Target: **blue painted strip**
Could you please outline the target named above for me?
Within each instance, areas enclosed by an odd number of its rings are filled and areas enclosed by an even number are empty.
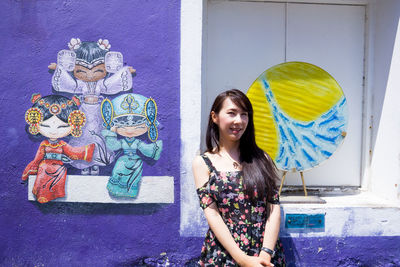
[[[289,146],[289,150],[293,156],[295,153],[292,147],[289,145],[288,148]]]
[[[269,85],[267,81],[265,80],[267,79],[263,79],[262,81],[264,85],[265,89],[269,89]]]
[[[296,126],[298,126],[304,128],[310,128],[314,125],[314,121],[307,124],[304,124],[296,122],[292,123]]]
[[[311,142],[313,141],[306,136],[304,134],[302,137],[304,141],[307,141],[305,142],[313,148],[313,149],[317,149],[319,147],[313,142]]]
[[[279,125],[279,131],[281,135],[281,137],[283,142],[287,142],[288,140],[288,139],[285,133],[284,132],[284,131],[281,125]]]
[[[288,157],[286,157],[284,165],[284,169],[287,169],[288,165]]]
[[[339,127],[332,127],[327,129],[329,130],[327,131],[334,133],[336,133],[340,130]]]
[[[297,144],[301,145],[298,139],[293,132],[291,128],[288,128],[289,134],[291,138],[292,139],[295,146],[297,145],[295,144]]]
[[[321,150],[321,153],[326,156],[329,157],[333,154],[332,153],[328,151],[324,150]]]
[[[279,115],[285,122],[289,122],[289,119],[281,113],[279,113]]]
[[[342,107],[346,102],[346,98],[342,97],[342,101],[340,102],[339,107]]]
[[[301,150],[302,152],[309,162],[315,162],[315,159],[312,157],[302,148]]]
[[[335,144],[337,137],[338,136],[334,137],[329,137],[318,134],[314,135],[318,138],[331,143],[334,144]]]
[[[298,170],[303,170],[304,169],[299,161],[295,160],[296,168]]]
[[[268,102],[271,103],[271,100],[269,96],[267,95],[269,94],[264,95],[266,96]]]
[[[279,123],[279,120],[277,115],[275,114],[277,113],[273,113],[274,119],[276,123]]]
[[[281,145],[280,144],[279,150],[279,154],[276,160],[277,161],[281,161],[284,154],[284,147]]]
[[[329,123],[335,120],[338,120],[338,116],[337,118],[336,113],[331,116],[331,117],[326,120],[319,123],[319,126],[321,126]]]
[[[331,116],[333,112],[334,113],[337,111],[334,109],[335,108],[331,109],[326,113],[322,115],[321,114],[321,118],[327,118]]]

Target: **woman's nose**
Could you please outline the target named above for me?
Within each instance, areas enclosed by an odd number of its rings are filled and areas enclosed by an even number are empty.
[[[241,114],[237,115],[236,114],[234,121],[236,123],[241,123],[242,121],[242,119],[240,115]]]

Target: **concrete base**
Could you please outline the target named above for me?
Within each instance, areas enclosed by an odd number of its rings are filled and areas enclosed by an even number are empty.
[[[137,198],[130,198],[124,197],[120,198],[112,197],[108,192],[106,187],[108,182],[109,176],[94,176],[72,175],[68,175],[66,181],[65,189],[66,193],[65,197],[52,200],[59,202],[75,202],[98,203],[174,203],[174,177],[168,176],[143,176]],[[29,179],[28,200],[32,201],[36,201],[36,199],[32,192],[32,191],[36,176],[30,176]]]
[[[299,203],[297,204],[304,203],[302,204],[309,203],[318,203],[323,204],[327,202],[323,199],[317,196],[281,196],[280,198],[280,202],[281,204],[294,203]]]

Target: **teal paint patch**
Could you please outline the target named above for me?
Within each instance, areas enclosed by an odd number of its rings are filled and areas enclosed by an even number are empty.
[[[325,228],[325,214],[286,214],[285,221],[285,228],[290,229],[321,229]]]

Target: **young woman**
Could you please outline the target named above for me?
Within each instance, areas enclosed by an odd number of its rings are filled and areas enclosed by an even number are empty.
[[[91,162],[95,146],[95,144],[86,144],[80,147],[75,147],[71,146],[61,139],[71,135],[78,138],[82,133],[82,126],[84,126],[86,119],[85,114],[79,110],[80,101],[74,96],[72,99],[59,95],[51,95],[42,97],[40,94],[33,94],[31,101],[34,105],[25,113],[25,120],[29,126],[28,130],[30,134],[46,137],[47,139],[41,142],[35,157],[26,167],[22,176],[22,180],[26,181],[30,175],[37,175],[33,188],[33,193],[36,197],[39,203],[45,203],[57,198],[65,197],[65,187],[67,172],[66,163],[70,164],[75,161],[80,161]]]
[[[278,177],[274,163],[269,156],[256,145],[253,120],[253,110],[250,102],[246,95],[238,90],[234,89],[222,93],[217,96],[211,109],[206,136],[207,151],[194,159],[193,164],[193,171],[198,194],[200,199],[200,205],[203,209],[210,227],[204,242],[199,264],[203,266],[285,266],[284,256],[280,241],[277,242],[280,224],[280,210],[276,184]]]

